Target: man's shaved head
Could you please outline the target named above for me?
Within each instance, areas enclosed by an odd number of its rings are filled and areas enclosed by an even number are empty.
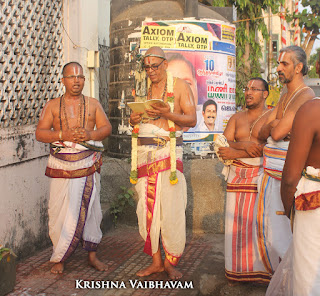
[[[166,60],[165,54],[163,50],[159,47],[155,46],[150,48],[146,51],[145,56],[146,57],[150,56],[151,57],[158,57]]]

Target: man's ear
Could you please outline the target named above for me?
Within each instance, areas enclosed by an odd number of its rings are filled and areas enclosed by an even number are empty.
[[[263,92],[263,96],[266,101],[266,97],[267,98],[269,94],[267,90],[266,90],[264,91]]]
[[[301,72],[303,68],[303,63],[299,62],[301,63],[298,63],[295,70],[297,74]]]

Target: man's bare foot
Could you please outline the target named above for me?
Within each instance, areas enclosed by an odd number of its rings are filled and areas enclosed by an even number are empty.
[[[60,263],[55,263],[51,269],[51,273],[56,274],[62,274],[64,270],[64,263],[62,262],[58,262]]]
[[[165,259],[164,264],[164,268],[168,275],[171,280],[175,280],[179,279],[183,276],[181,272],[177,270],[174,266],[173,267],[167,259]]]
[[[96,252],[89,252],[88,257],[88,264],[94,268],[99,271],[104,271],[108,270],[108,266],[99,260],[96,255]]]
[[[157,264],[153,262],[151,265],[146,268],[142,269],[135,274],[140,277],[148,276],[154,273],[159,273],[164,271],[164,267],[163,264]]]

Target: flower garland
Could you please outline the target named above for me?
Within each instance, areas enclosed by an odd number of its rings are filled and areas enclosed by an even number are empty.
[[[174,121],[168,120],[170,143],[170,157],[171,173],[169,178],[171,184],[176,184],[178,181],[176,169],[176,131]],[[130,181],[132,184],[136,184],[138,180],[137,157],[137,152],[139,128],[139,124],[134,126],[132,133],[132,139],[131,162],[131,166]],[[167,72],[167,100],[170,107],[170,111],[173,112],[174,108],[174,94],[173,90],[174,86],[174,79],[172,73]],[[148,77],[148,88],[151,83]]]
[[[169,133],[170,141],[170,157],[171,173],[169,178],[171,184],[176,184],[178,181],[176,170],[176,130],[174,122],[170,120],[168,120],[169,129],[170,135]],[[174,110],[174,95],[173,90],[174,86],[173,75],[169,72],[167,72],[167,84],[168,88],[167,95],[167,100],[170,107],[170,111],[173,112]]]
[[[137,161],[137,149],[139,129],[139,125],[135,125],[132,132],[132,141],[131,160],[131,164],[130,181],[132,184],[136,184],[138,180]]]

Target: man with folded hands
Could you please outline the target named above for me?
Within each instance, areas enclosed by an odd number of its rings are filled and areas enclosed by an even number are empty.
[[[96,251],[102,237],[100,226],[102,215],[100,203],[100,167],[102,163],[101,152],[103,148],[101,141],[111,133],[111,126],[101,105],[96,99],[82,95],[85,79],[82,67],[78,62],[70,62],[63,67],[63,75],[62,82],[65,87],[65,92],[62,96],[50,100],[43,109],[36,131],[36,140],[46,143],[52,143],[46,171],[46,175],[51,178],[49,206],[48,210],[49,218],[49,234],[53,244],[53,253],[50,261],[54,263],[51,273],[63,273],[66,261],[75,250],[80,241],[84,249],[88,251],[88,264],[100,271],[106,270],[107,266],[97,258]]]
[[[258,241],[256,233],[257,191],[257,184],[259,176],[263,173],[262,164],[262,150],[265,143],[258,139],[258,133],[268,117],[268,110],[265,105],[265,101],[268,96],[268,83],[261,78],[257,77],[251,79],[244,90],[246,105],[246,110],[234,114],[230,119],[224,132],[229,147],[220,147],[218,151],[219,156],[224,162],[228,161],[229,167],[224,169],[224,171],[230,171],[227,175],[227,192],[225,226],[225,275],[230,281],[230,286],[237,282],[270,282],[271,274],[266,270],[259,254]]]

